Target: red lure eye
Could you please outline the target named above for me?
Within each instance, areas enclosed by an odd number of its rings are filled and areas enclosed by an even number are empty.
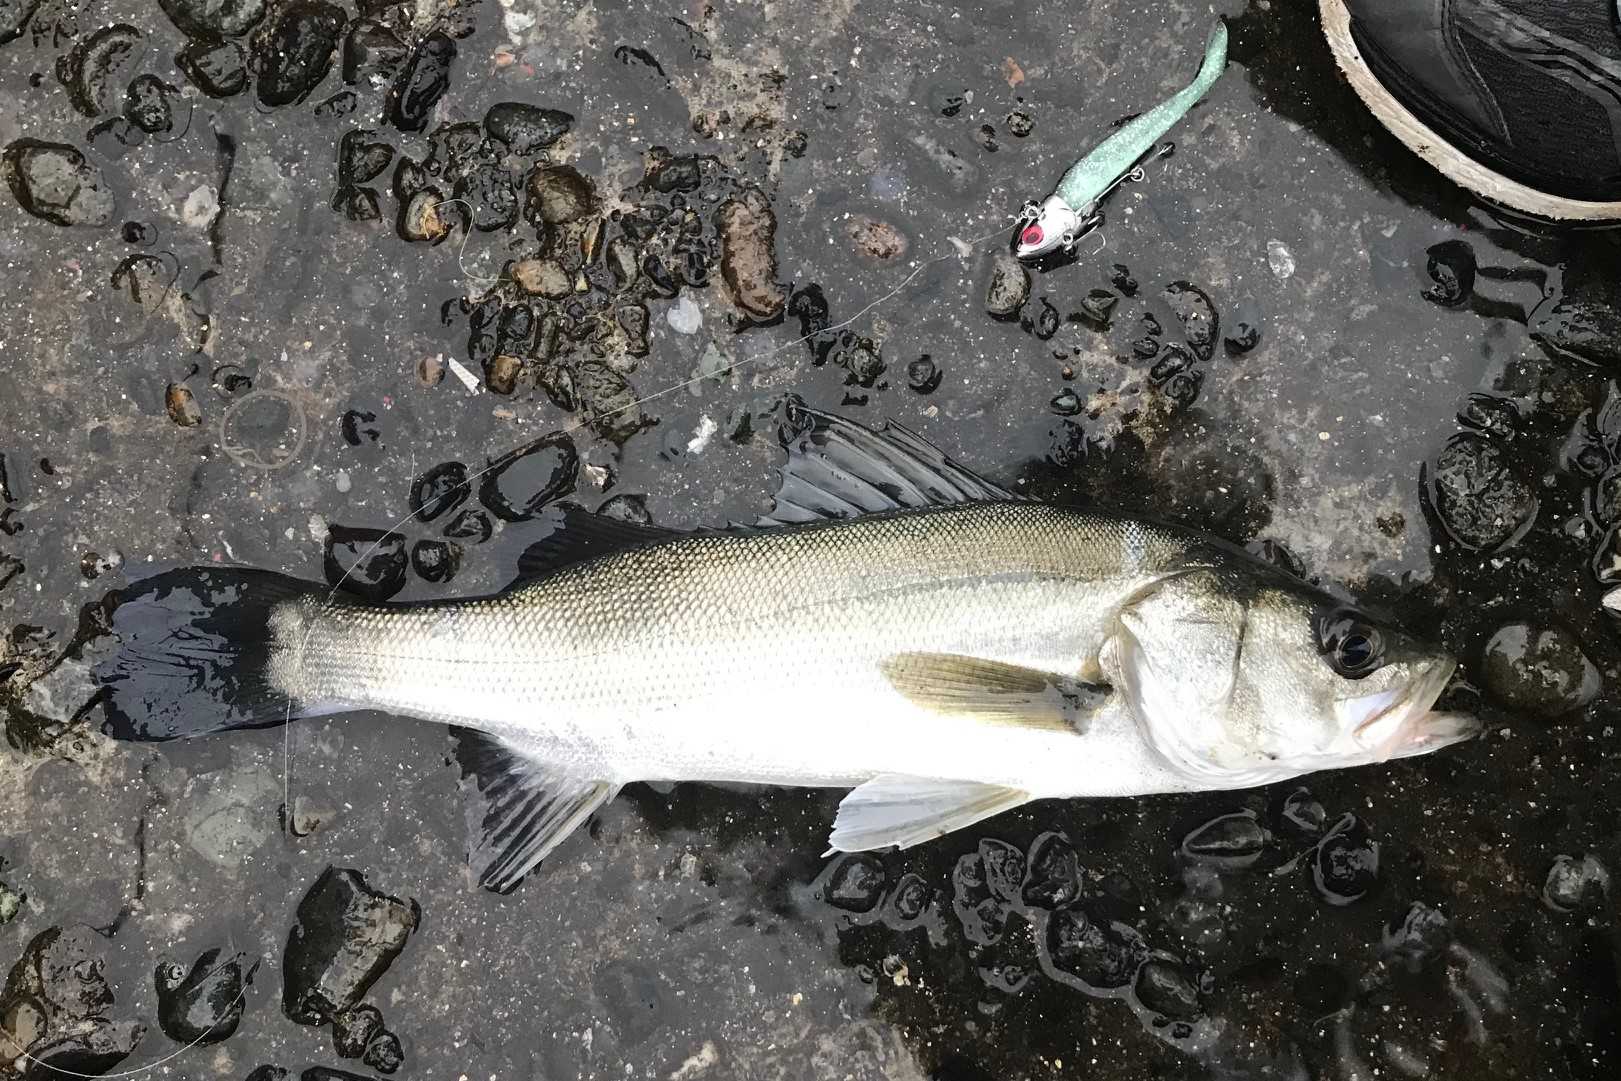
[[[1032,247],[1041,244],[1045,236],[1039,225],[1032,224],[1023,231],[1020,237],[1021,244]]]

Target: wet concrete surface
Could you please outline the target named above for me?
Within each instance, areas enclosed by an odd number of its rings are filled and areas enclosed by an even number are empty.
[[[1191,76],[1213,11],[1195,3],[709,5],[505,3],[163,5],[0,2],[0,132],[12,194],[0,193],[1,436],[0,649],[7,740],[0,753],[0,956],[66,949],[72,1002],[18,1018],[18,1001],[57,1001],[15,974],[5,1032],[63,1017],[115,1046],[143,1025],[129,1057],[71,1059],[177,1077],[243,1078],[260,1065],[374,1074],[397,1037],[401,1076],[464,1078],[1612,1077],[1621,1057],[1617,935],[1617,642],[1597,599],[1613,578],[1621,411],[1607,407],[1621,308],[1613,238],[1513,221],[1452,190],[1375,125],[1338,78],[1304,0],[1227,1],[1233,64],[1145,176],[1111,199],[1100,252],[1039,271],[1011,319],[986,313],[987,288],[1015,212],[1122,116],[1142,110]],[[322,579],[332,549],[390,528],[440,490],[417,480],[445,461],[479,469],[545,433],[567,430],[489,493],[397,530],[371,588],[407,600],[500,585],[536,526],[524,508],[562,492],[681,527],[750,519],[770,494],[778,452],[749,422],[786,390],[867,423],[894,417],[997,481],[1052,500],[1088,500],[1188,523],[1264,550],[1443,639],[1467,660],[1452,700],[1489,720],[1485,738],[1438,755],[1239,794],[1035,805],[920,849],[829,866],[820,857],[837,793],[631,786],[509,897],[477,891],[465,869],[458,773],[443,730],[366,715],[163,747],[112,745],[96,732],[82,657],[62,656],[96,601],[135,571],[228,560]],[[417,924],[362,997],[381,1014],[301,1027],[281,1010],[289,931],[327,868],[352,869]],[[190,1049],[168,1032],[222,1033],[195,987],[235,956],[252,975],[234,1033]],[[470,130],[503,101],[569,114],[501,118]],[[801,330],[855,319],[802,345]]]

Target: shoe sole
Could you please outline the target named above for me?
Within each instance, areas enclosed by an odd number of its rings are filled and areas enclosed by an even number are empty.
[[[1351,35],[1349,12],[1343,0],[1319,0],[1322,27],[1336,62],[1358,96],[1384,126],[1416,154],[1455,183],[1488,200],[1541,218],[1580,221],[1621,221],[1621,201],[1587,201],[1552,195],[1505,177],[1455,148],[1399,102],[1372,73]]]

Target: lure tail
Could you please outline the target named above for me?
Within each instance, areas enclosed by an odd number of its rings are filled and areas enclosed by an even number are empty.
[[[1225,24],[1218,19],[1208,39],[1204,59],[1194,80],[1180,91],[1123,126],[1082,159],[1065,174],[1054,193],[1078,214],[1085,216],[1086,211],[1206,94],[1226,67],[1228,34]]]
[[[113,738],[136,741],[161,741],[247,728],[268,727],[315,712],[290,699],[276,684],[274,668],[301,647],[303,617],[293,602],[320,587],[273,572],[225,568],[190,568],[154,575],[115,594],[111,625],[119,643],[117,652],[97,666],[94,677],[104,691],[104,731]]]

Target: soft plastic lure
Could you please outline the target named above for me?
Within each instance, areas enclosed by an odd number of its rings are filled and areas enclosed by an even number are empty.
[[[1051,195],[1040,205],[1028,201],[1020,213],[1021,228],[1014,253],[1021,259],[1037,258],[1061,247],[1071,251],[1078,239],[1103,221],[1098,209],[1100,200],[1128,177],[1140,177],[1138,162],[1206,93],[1225,68],[1228,36],[1224,23],[1218,20],[1208,39],[1203,63],[1192,84],[1122,126],[1066,172]]]

